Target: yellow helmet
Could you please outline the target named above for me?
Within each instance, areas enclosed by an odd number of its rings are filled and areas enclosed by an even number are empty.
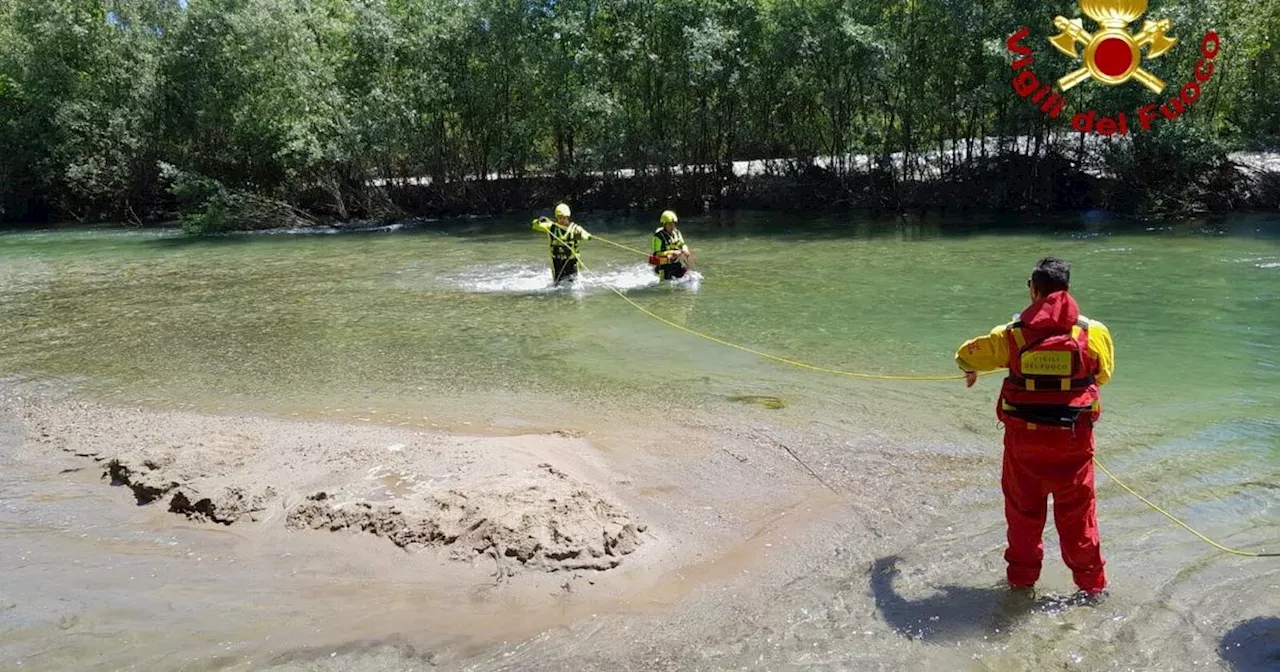
[[[661,215],[660,220],[662,224],[672,223],[676,223],[678,221],[677,216],[675,212],[670,210],[665,210]]]
[[[555,208],[554,213],[556,217],[570,217],[571,213],[570,209],[568,205],[564,203],[559,203]]]

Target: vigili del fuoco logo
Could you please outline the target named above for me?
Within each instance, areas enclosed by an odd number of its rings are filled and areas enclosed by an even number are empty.
[[[1080,18],[1055,17],[1053,24],[1061,32],[1047,40],[1060,52],[1081,64],[1052,83],[1040,79],[1029,67],[1035,62],[1030,48],[1021,43],[1031,32],[1025,25],[1007,39],[1007,47],[1015,56],[1011,66],[1016,73],[1011,83],[1017,95],[1039,105],[1040,110],[1051,118],[1057,118],[1067,104],[1066,91],[1090,81],[1109,86],[1140,84],[1156,95],[1168,95],[1168,100],[1140,106],[1135,113],[1137,121],[1134,132],[1150,130],[1157,119],[1176,120],[1200,98],[1203,87],[1215,72],[1213,60],[1220,52],[1220,42],[1216,31],[1207,31],[1200,43],[1201,56],[1193,73],[1181,88],[1167,93],[1166,83],[1143,67],[1143,47],[1146,60],[1158,58],[1179,43],[1178,38],[1170,35],[1173,25],[1171,19],[1145,20],[1140,31],[1131,32],[1130,25],[1147,11],[1147,0],[1079,0],[1080,11],[1098,25],[1097,31],[1089,32]],[[1073,114],[1072,129],[1082,132],[1095,132],[1104,136],[1130,134],[1129,117],[1122,111],[1113,118],[1099,115],[1095,110]]]

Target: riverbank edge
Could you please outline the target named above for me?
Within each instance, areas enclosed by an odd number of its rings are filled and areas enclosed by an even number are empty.
[[[891,214],[941,210],[991,214],[1102,211],[1121,216],[1183,218],[1217,214],[1280,211],[1280,153],[1234,153],[1209,161],[1163,157],[1153,166],[1137,162],[1119,176],[1097,147],[1074,158],[1065,153],[1026,154],[1008,153],[948,163],[935,157],[907,171],[898,155],[880,163],[861,156],[738,162],[720,167],[704,166],[602,174],[497,176],[436,182],[428,178],[398,178],[346,184],[341,190],[314,188],[280,199],[222,184],[219,199],[179,199],[171,193],[158,194],[147,206],[124,221],[104,219],[105,225],[148,228],[181,225],[191,234],[313,227],[344,228],[422,218],[493,216],[547,209],[559,201],[572,203],[576,211],[655,211],[672,208],[683,213],[741,210],[831,213],[850,211]],[[51,222],[30,222],[25,226],[57,226]],[[23,228],[25,224],[11,221],[6,228]]]
[[[740,175],[728,172],[618,176],[542,176],[424,184],[399,181],[371,187],[360,193],[360,207],[343,206],[345,217],[338,216],[327,194],[308,193],[291,205],[314,216],[313,222],[291,217],[291,227],[338,226],[353,222],[390,222],[416,218],[447,218],[465,216],[493,216],[547,209],[558,202],[570,202],[576,211],[655,212],[671,208],[683,213],[707,213],[718,210],[740,210],[830,213],[853,211],[892,214],[939,210],[979,213],[1044,213],[1099,210],[1127,216],[1189,217],[1240,212],[1280,211],[1280,172],[1256,170],[1240,164],[1224,164],[1218,171],[1198,177],[1192,187],[1183,191],[1172,185],[1134,186],[1132,182],[1083,170],[1068,161],[1036,160],[1014,157],[947,172],[932,178],[900,180],[891,169],[841,173],[814,165],[792,167],[783,172]],[[186,227],[193,233],[275,228],[269,220],[258,226],[237,226],[210,231],[197,227]],[[167,219],[172,222],[182,217],[176,208]]]

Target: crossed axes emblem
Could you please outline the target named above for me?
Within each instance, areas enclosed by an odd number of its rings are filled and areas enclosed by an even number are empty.
[[[1069,20],[1058,15],[1054,20],[1054,26],[1063,32],[1049,39],[1050,43],[1061,52],[1077,60],[1082,59],[1076,48],[1077,42],[1085,47],[1083,55],[1084,65],[1059,79],[1057,83],[1063,92],[1091,78],[1106,84],[1117,85],[1134,78],[1156,94],[1162,92],[1166,85],[1164,81],[1141,67],[1141,47],[1148,47],[1147,58],[1156,58],[1176,45],[1177,39],[1165,35],[1172,27],[1172,20],[1145,21],[1142,30],[1134,36],[1127,32],[1128,22],[1114,18],[1105,18],[1099,22],[1104,28],[1094,35],[1084,29],[1082,19]]]

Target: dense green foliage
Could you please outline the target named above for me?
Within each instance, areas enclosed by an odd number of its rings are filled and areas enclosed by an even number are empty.
[[[1012,92],[1006,36],[1030,26],[1036,73],[1052,80],[1075,66],[1047,44],[1054,15],[1079,16],[1076,2],[1001,0],[188,0],[0,0],[0,205],[5,219],[136,218],[172,205],[173,174],[197,175],[215,194],[253,194],[342,218],[420,207],[398,178],[430,177],[434,196],[481,208],[495,177],[563,176],[562,185],[612,180],[625,168],[666,174],[671,167],[691,167],[709,198],[720,194],[732,160],[788,158],[803,168],[812,157],[866,154],[886,161],[837,160],[807,190],[831,189],[831,203],[867,189],[901,198],[903,185],[1024,175],[1026,165],[1047,166],[1045,174],[1078,179],[1085,156],[1048,138],[1067,129],[1067,117],[1051,121]],[[1280,33],[1280,0],[1176,2],[1154,1],[1147,18],[1170,18],[1183,45],[1145,66],[1170,83],[1165,99],[1191,77],[1205,30],[1214,27],[1223,37],[1223,53],[1200,101],[1177,122],[1106,153],[1104,159],[1128,185],[1112,200],[1138,208],[1179,203],[1179,185],[1213,184],[1226,150],[1274,147],[1280,134],[1280,60],[1271,41]],[[1088,83],[1070,91],[1071,110],[1128,111],[1155,100],[1137,83],[1115,88]],[[1021,197],[1004,193],[987,199],[998,206]],[[373,178],[391,178],[392,189],[370,188]],[[1183,146],[1193,155],[1183,171]]]

